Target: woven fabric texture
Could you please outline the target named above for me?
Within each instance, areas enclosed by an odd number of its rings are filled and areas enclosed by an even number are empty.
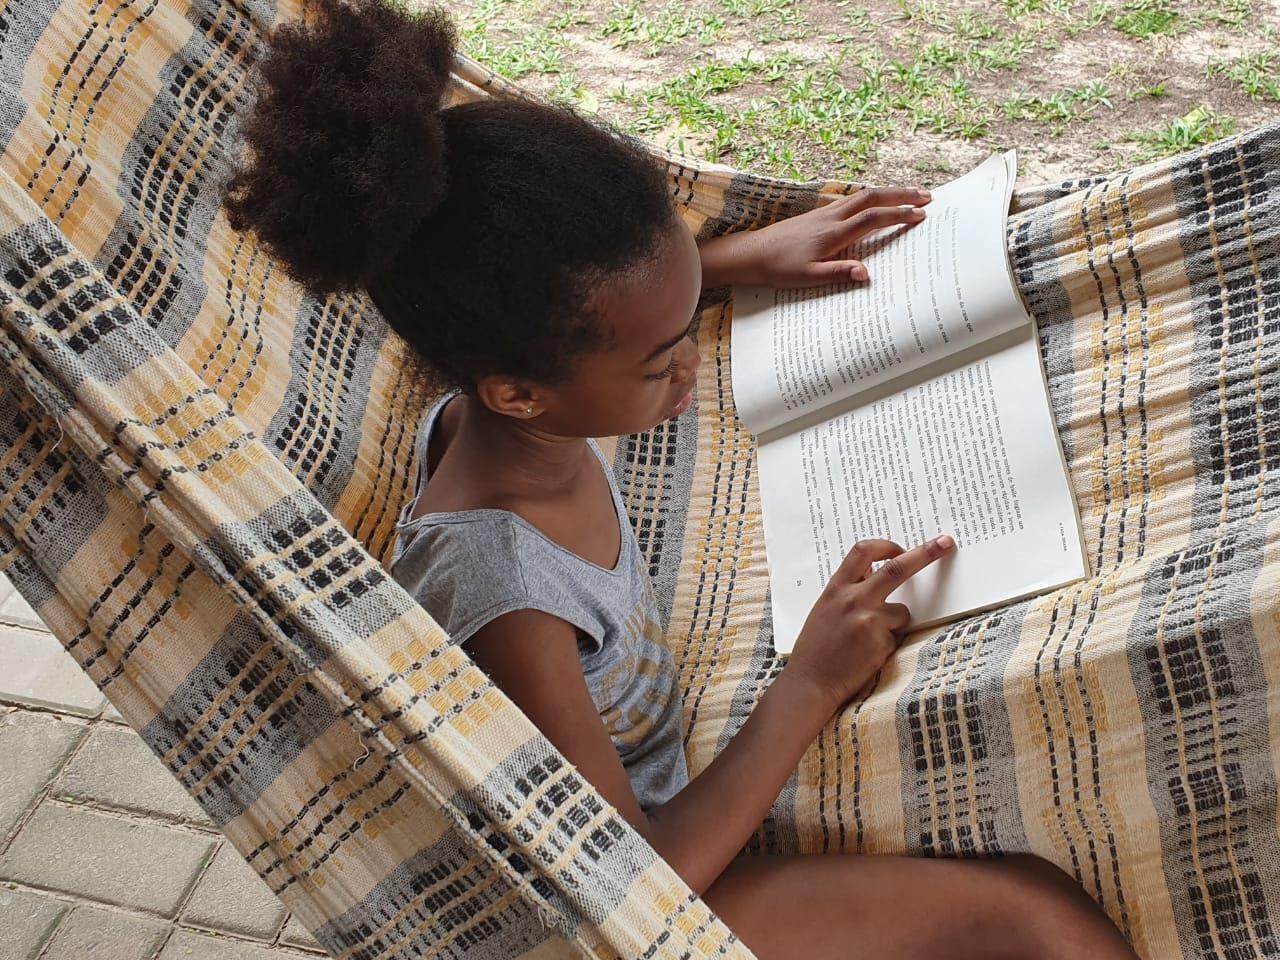
[[[397,509],[411,493],[414,433],[429,400],[366,297],[306,297],[249,238],[231,232],[218,206],[252,62],[273,23],[299,14],[291,1],[8,0],[0,23],[0,568],[274,891],[336,957],[750,957],[748,951],[385,573]],[[1280,909],[1276,707],[1280,681],[1280,128],[1274,125],[1138,170],[1018,192],[1008,238],[1015,276],[1039,325],[1055,415],[1080,504],[1094,576],[1081,584],[914,638],[887,666],[869,697],[850,705],[822,732],[748,848],[749,852],[1041,853],[1075,875],[1147,957],[1280,957],[1272,911]],[[782,664],[773,653],[752,440],[735,416],[729,370],[731,303],[708,291],[698,335],[704,357],[693,411],[608,449],[659,595],[682,684],[687,755],[695,775],[735,733]],[[857,188],[841,182],[789,183],[656,153],[687,223],[703,237],[767,223]],[[523,94],[473,63],[459,60],[454,100]]]

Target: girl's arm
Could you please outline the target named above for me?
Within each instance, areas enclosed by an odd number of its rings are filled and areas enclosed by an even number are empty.
[[[865,541],[854,548],[811,612],[788,664],[766,692],[744,726],[713,762],[670,801],[646,813],[641,811],[619,757],[587,689],[581,669],[575,629],[558,617],[526,609],[498,617],[476,633],[466,644],[473,659],[549,739],[698,894],[704,893],[741,849],[763,819],[801,757],[837,708],[869,681],[897,644],[894,631],[906,626],[908,613],[900,604],[886,604],[885,597],[902,582],[951,548],[943,538],[906,553],[886,541]],[[869,570],[874,560],[889,561],[873,575]]]
[[[804,752],[833,713],[829,692],[810,685],[796,671],[782,670],[744,726],[711,765],[665,805],[642,813],[620,758],[586,686],[580,662],[575,628],[561,619],[539,611],[521,610],[496,618],[465,644],[473,659],[577,769],[699,895],[704,892],[739,851],[762,820]]]
[[[703,894],[739,852],[758,827],[801,759],[840,704],[832,702],[830,691],[785,667],[762,697],[745,724],[715,759],[676,796],[649,812],[646,835],[652,845],[696,893]],[[879,666],[878,652],[867,651],[866,672],[871,676]]]
[[[860,237],[880,228],[915,224],[924,219],[923,205],[931,199],[928,191],[909,188],[864,188],[850,195],[833,200],[815,209],[756,230],[739,231],[699,243],[704,290],[734,284],[788,288],[868,280],[867,270],[859,260],[834,259]]]

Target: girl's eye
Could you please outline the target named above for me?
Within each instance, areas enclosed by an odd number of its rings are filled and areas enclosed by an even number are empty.
[[[666,368],[658,373],[646,375],[648,379],[655,380],[663,380],[669,378],[673,373],[677,367],[676,355],[673,353],[671,359]]]

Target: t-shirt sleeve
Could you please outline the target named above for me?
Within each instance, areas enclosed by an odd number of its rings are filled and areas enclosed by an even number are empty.
[[[556,572],[568,577],[568,571],[557,571],[554,554],[528,542],[528,533],[508,519],[434,524],[414,538],[396,564],[396,577],[460,646],[485,626],[505,614],[524,609],[537,610],[562,619],[579,630],[579,649],[588,654],[599,650],[603,640],[603,626],[563,585]]]

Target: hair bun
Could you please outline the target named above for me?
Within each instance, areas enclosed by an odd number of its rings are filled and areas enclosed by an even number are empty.
[[[266,58],[260,63],[258,101],[242,127],[252,158],[230,178],[226,205],[234,229],[251,229],[296,279],[321,293],[367,285],[403,246],[419,223],[443,200],[446,192],[445,134],[438,112],[454,57],[456,31],[444,11],[433,7],[411,13],[384,0],[308,0],[305,22],[287,24],[274,31]]]

